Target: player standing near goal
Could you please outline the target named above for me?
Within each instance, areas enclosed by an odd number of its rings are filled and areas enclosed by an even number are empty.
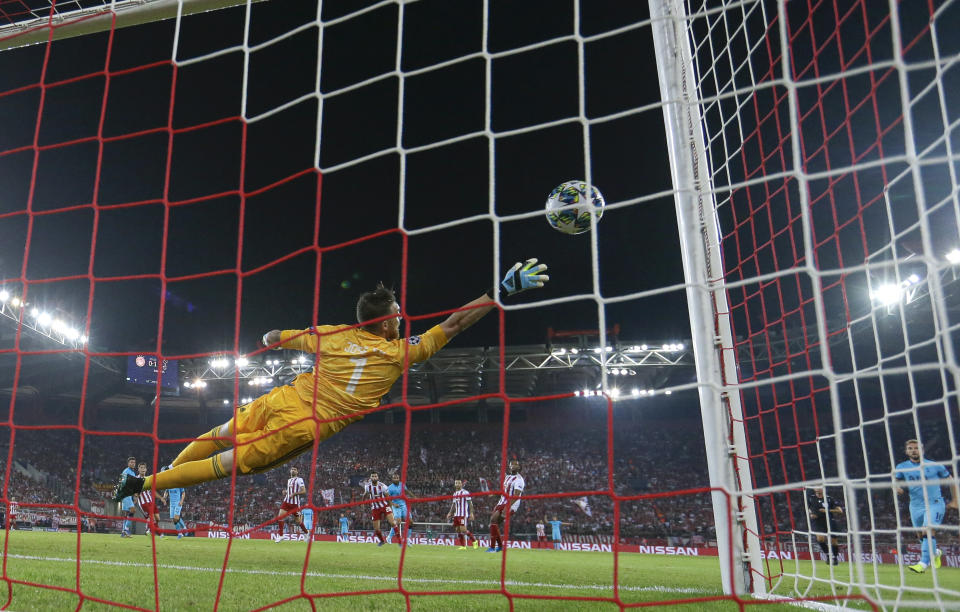
[[[399,474],[395,473],[390,476],[392,481],[388,488],[389,495],[397,498],[392,500],[392,505],[393,515],[396,527],[392,527],[386,538],[387,543],[391,543],[395,532],[399,532],[403,530],[404,521],[407,517],[407,506],[406,501],[398,496],[410,493],[405,484],[401,483]],[[403,536],[408,537],[405,531]]]
[[[473,521],[474,517],[473,504],[472,499],[469,493],[463,486],[462,480],[458,479],[454,481],[455,489],[452,500],[451,507],[446,517],[447,520],[453,520],[453,527],[457,534],[458,550],[466,550],[468,542],[465,538],[469,537],[469,543],[474,549],[479,547],[477,540],[469,530],[469,522]]]
[[[129,537],[132,529],[132,519],[134,515],[135,502],[132,496],[127,496],[120,500],[121,511],[126,513],[126,518],[123,522],[121,533],[121,537]],[[121,475],[121,479],[126,475],[137,477],[137,465],[135,457],[128,457],[127,462],[127,466],[123,471]]]
[[[379,539],[378,546],[383,546],[386,542],[379,525],[384,518],[390,523],[391,527],[396,527],[396,522],[393,515],[392,505],[387,498],[390,496],[388,486],[378,480],[378,473],[373,471],[370,475],[370,481],[364,487],[364,491],[361,499],[364,500],[368,499],[372,500],[371,509],[374,532],[375,537]],[[398,545],[402,546],[403,538],[398,538]]]
[[[523,491],[525,484],[523,477],[519,474],[520,464],[516,459],[511,459],[508,463],[508,469],[503,481],[503,488],[504,494],[500,498],[492,513],[489,526],[491,538],[490,545],[486,552],[502,552],[503,542],[501,537],[500,526],[508,514],[516,513],[520,504],[520,497]]]
[[[140,509],[147,521],[146,533],[149,535],[151,531],[151,520],[154,529],[159,538],[164,536],[159,530],[159,514],[153,493],[149,490],[142,490],[134,496],[137,505]],[[147,469],[146,463],[139,463],[138,468],[139,473],[137,477],[145,478]]]
[[[349,534],[349,520],[343,512],[338,521],[341,535],[345,536]]]
[[[164,502],[168,504],[169,517],[177,530],[177,539],[182,539],[187,526],[181,517],[185,494],[184,488],[174,488],[164,491],[163,498]],[[168,469],[168,467],[163,467],[161,471]]]
[[[905,445],[905,453],[908,459],[895,467],[895,480],[906,480],[909,493],[911,522],[914,527],[923,528],[925,537],[921,536],[921,559],[919,563],[907,567],[917,573],[923,573],[931,563],[932,558],[935,569],[941,567],[941,551],[937,549],[934,527],[942,524],[946,507],[957,509],[960,493],[955,483],[951,486],[953,499],[945,505],[939,480],[950,478],[950,473],[943,465],[923,459],[921,452],[921,445],[917,439],[909,439]],[[898,486],[896,490],[897,495],[901,495],[904,489]]]
[[[303,533],[307,533],[300,510],[301,498],[306,492],[304,480],[298,474],[298,468],[292,467],[289,472],[290,476],[286,484],[284,491],[284,497],[277,515],[277,519],[280,526],[281,535],[284,533],[284,519],[292,514],[295,524]]]
[[[839,535],[847,532],[846,526],[843,522],[844,512],[842,505],[833,498],[826,495],[823,487],[815,487],[807,494],[807,505],[810,518],[810,530],[814,533],[822,551],[827,553],[829,561],[832,565],[840,564],[837,555],[839,543]]]
[[[545,532],[545,527],[544,521],[539,521],[535,526],[536,530],[536,534],[538,541],[538,548],[546,548],[547,538]]]
[[[188,486],[229,477],[235,465],[238,474],[250,474],[267,471],[309,450],[316,440],[323,441],[378,407],[381,399],[409,365],[427,360],[455,336],[475,323],[494,308],[494,288],[468,303],[422,335],[400,338],[400,309],[393,291],[381,286],[360,296],[356,306],[357,319],[362,325],[326,325],[304,330],[273,330],[263,335],[263,343],[276,350],[292,349],[318,355],[313,370],[297,376],[290,385],[277,386],[266,394],[238,408],[236,417],[200,436],[183,450],[167,470],[142,479],[124,474],[113,491],[115,502],[144,488],[165,489]],[[511,296],[528,289],[541,287],[550,279],[544,272],[548,267],[530,259],[510,267],[500,286],[501,296]]]
[[[569,523],[560,521],[556,515],[554,515],[552,520],[546,522],[551,525],[552,531],[552,537],[553,549],[556,550],[558,544],[562,542],[561,525],[572,525]]]

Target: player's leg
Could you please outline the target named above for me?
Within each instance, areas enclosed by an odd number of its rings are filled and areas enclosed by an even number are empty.
[[[491,537],[490,546],[487,550],[487,552],[496,552],[501,546],[501,540],[499,524],[502,519],[502,513],[500,510],[496,510],[492,513],[489,525],[490,537]]]
[[[229,448],[233,445],[231,439],[221,439],[232,437],[234,429],[234,418],[225,423],[217,426],[197,438],[181,451],[171,464],[172,468],[190,462],[206,459],[212,454]]]
[[[386,543],[392,543],[393,536],[395,535],[396,529],[394,520],[391,520],[391,527],[386,537]],[[395,520],[396,514],[397,507],[394,508],[395,511],[391,518]]]
[[[908,566],[909,569],[917,573],[923,573],[929,565],[930,558],[927,550],[926,533],[925,529],[918,534],[921,546],[921,558],[920,562],[914,565]],[[927,526],[927,509],[925,505],[921,504],[911,504],[909,508],[911,517],[911,522],[914,527],[923,528]]]
[[[380,529],[381,522],[380,519],[375,519],[371,522],[373,523],[374,533],[375,538],[379,540],[378,546],[384,546],[385,542],[384,536]]]

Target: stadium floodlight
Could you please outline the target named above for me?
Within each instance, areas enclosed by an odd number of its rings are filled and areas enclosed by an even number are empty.
[[[306,361],[306,357],[302,355],[295,360],[299,363],[303,365]]]
[[[561,348],[553,352],[556,355],[562,355],[566,354],[566,350],[565,348]]]
[[[222,369],[228,367],[229,361],[224,357],[218,357],[210,361],[211,366],[216,369]]]
[[[672,394],[672,390],[668,389],[664,391],[665,396],[666,395],[670,395]]]
[[[38,308],[34,307],[31,311],[31,316],[36,319],[40,316],[40,312]]]
[[[631,391],[631,395],[634,397],[639,397],[640,393],[639,389],[635,388],[634,387]]]
[[[20,306],[21,302],[19,298],[15,296],[10,301],[11,306],[16,307]]]
[[[960,249],[955,248],[945,254],[945,257],[948,262],[953,265],[960,264]],[[0,293],[0,297],[2,297],[2,293]]]
[[[578,354],[579,352],[580,351],[576,348],[571,348],[570,352],[572,353],[570,354]]]
[[[224,399],[223,402],[224,405],[229,405],[230,401],[229,399]]]
[[[10,297],[10,295],[8,291],[4,290],[0,290],[0,302],[6,303],[6,302]]]
[[[642,344],[640,348],[645,351],[646,350],[648,349],[648,345],[646,344]]]
[[[69,340],[74,341],[80,336],[79,332],[75,329],[69,326],[65,331],[65,335]]]
[[[88,336],[84,335],[81,335],[79,339],[79,341],[81,344],[85,344],[87,343],[89,339]]]
[[[238,367],[243,367],[248,365],[249,361],[246,357],[238,357],[235,361],[235,365]]]
[[[593,351],[595,354],[599,354],[602,350],[600,347],[595,347],[593,350]]]
[[[616,398],[620,396],[620,392],[619,388],[611,388],[610,390],[610,394],[612,398]]]
[[[41,312],[37,317],[38,324],[45,327],[49,326],[52,322],[52,318],[49,314],[45,312]]]

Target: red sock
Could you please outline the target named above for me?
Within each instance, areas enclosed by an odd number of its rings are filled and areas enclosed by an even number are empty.
[[[465,546],[465,542],[463,534],[459,533],[457,535],[457,542],[458,546]]]
[[[385,538],[380,530],[375,530],[374,536],[382,542],[385,542]]]
[[[499,528],[497,524],[493,523],[494,524],[490,524],[491,546],[501,547],[501,541]]]
[[[476,540],[476,539],[473,534],[469,531],[467,531],[466,534],[469,539],[469,543],[472,545]]]

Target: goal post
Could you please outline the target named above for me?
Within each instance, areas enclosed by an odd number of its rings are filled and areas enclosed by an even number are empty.
[[[752,486],[739,394],[735,387],[737,376],[726,295],[723,283],[720,244],[699,110],[689,40],[683,23],[684,11],[682,0],[650,0],[652,28],[679,231],[692,340],[695,358],[705,444],[724,594],[765,593],[762,566],[762,555],[753,497],[746,490]]]
[[[108,31],[112,28],[124,28],[210,11],[263,1],[259,0],[117,0],[101,4],[60,11],[52,0],[50,6],[30,10],[36,17],[16,21],[6,25],[0,25],[0,51],[36,44],[45,43],[49,40],[58,40]],[[76,7],[76,3],[63,2],[65,6]]]

